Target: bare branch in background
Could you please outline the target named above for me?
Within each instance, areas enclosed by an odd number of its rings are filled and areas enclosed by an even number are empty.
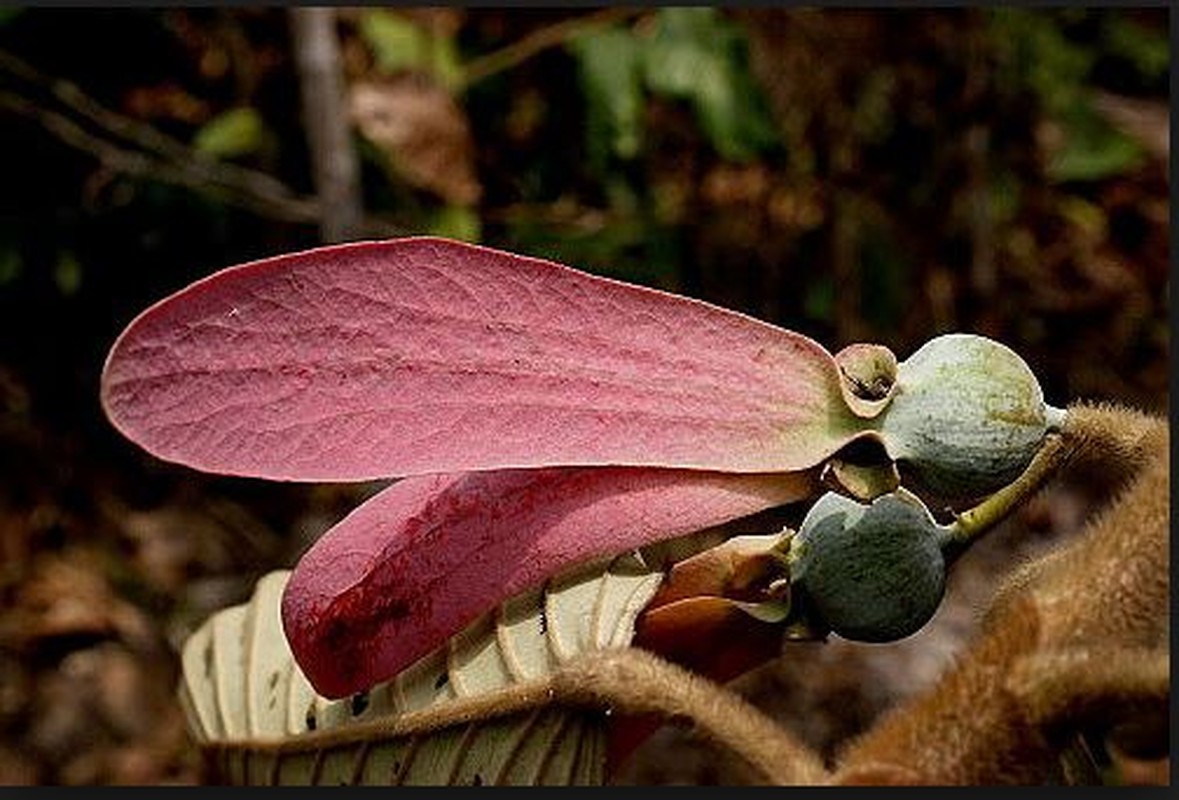
[[[270,219],[293,223],[316,224],[321,220],[318,199],[300,195],[270,174],[198,154],[190,147],[146,123],[108,109],[68,81],[43,74],[11,54],[0,49],[0,74],[7,74],[25,85],[21,91],[0,91],[0,108],[23,116],[39,124],[62,143],[96,157],[106,168],[122,173],[184,187],[218,197],[221,201]],[[403,231],[391,221],[369,215],[360,220],[358,231],[366,236],[394,236]],[[44,90],[62,109],[44,107],[28,95]]]
[[[102,130],[107,138],[120,139],[150,153],[158,159],[174,162],[178,165],[195,166],[201,164],[213,168],[217,174],[206,178],[240,189],[249,186],[251,191],[284,201],[296,197],[294,192],[272,176],[225,162],[214,163],[210,159],[197,155],[185,144],[140,121],[107,109],[71,82],[42,74],[10,53],[0,50],[0,68],[31,86],[46,90],[61,104]],[[119,142],[110,142],[111,146],[118,147]]]
[[[639,15],[647,10],[643,8],[607,8],[587,15],[570,19],[541,28],[511,44],[481,57],[472,60],[465,66],[461,90],[492,75],[511,68],[547,49],[562,45],[575,36],[599,26],[607,25]]]
[[[341,59],[336,29],[336,10],[329,7],[294,7],[290,11],[295,58],[299,70],[304,118],[316,187],[320,199],[321,213],[320,227],[322,238],[329,243],[357,237],[362,214],[358,161],[352,141]]]
[[[274,219],[290,222],[311,222],[318,218],[318,209],[313,201],[295,196],[279,196],[272,192],[267,180],[254,181],[248,176],[236,176],[232,181],[216,175],[217,165],[194,156],[186,162],[167,160],[145,152],[127,149],[100,136],[92,134],[63,114],[40,107],[20,96],[9,92],[0,92],[0,108],[20,114],[41,124],[47,131],[69,146],[93,155],[108,169],[139,177],[152,179],[214,194],[224,201]],[[270,177],[260,174],[264,180]]]

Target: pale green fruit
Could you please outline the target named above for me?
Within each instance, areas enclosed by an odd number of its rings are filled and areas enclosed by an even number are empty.
[[[880,419],[880,432],[890,456],[912,472],[921,486],[945,498],[975,498],[989,493],[1012,481],[1028,464],[1050,429],[1059,426],[1064,413],[1047,405],[1037,378],[1020,356],[1006,346],[988,338],[971,334],[948,334],[930,340],[898,366],[894,396]]]
[[[949,529],[938,525],[918,498],[903,489],[878,497],[870,504],[862,504],[839,494],[828,493],[818,500],[805,517],[791,544],[791,582],[803,588],[807,605],[836,633],[848,639],[870,642],[894,641],[916,632],[933,616],[944,594],[946,566],[942,548],[950,539]]]

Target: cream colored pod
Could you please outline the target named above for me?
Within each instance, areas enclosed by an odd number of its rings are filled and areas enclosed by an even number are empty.
[[[980,498],[1013,481],[1028,464],[1049,431],[1060,428],[1065,412],[1047,405],[1038,380],[1023,359],[1011,349],[991,339],[973,334],[947,334],[932,339],[898,365],[896,382],[890,402],[879,420],[879,431],[890,456],[912,473],[920,487],[946,499]]]
[[[805,607],[840,636],[857,641],[876,642],[894,641],[916,632],[933,616],[944,594],[946,566],[943,549],[951,539],[951,528],[937,524],[919,498],[902,488],[864,504],[837,493],[827,493],[817,501],[804,518],[790,545],[791,583],[803,589]]]

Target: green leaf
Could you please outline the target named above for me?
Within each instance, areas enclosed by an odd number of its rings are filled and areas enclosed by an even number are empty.
[[[1072,108],[1083,91],[1082,86],[1093,65],[1095,53],[1068,40],[1054,19],[1037,10],[1008,8],[989,10],[990,38],[994,44],[996,56],[996,81],[1009,91],[1018,91],[1024,87],[1030,88],[1038,97],[1049,115],[1055,116],[1066,113]]]
[[[62,251],[59,255],[53,270],[53,280],[59,291],[66,296],[74,296],[81,287],[83,273],[81,264],[73,253],[69,251]]]
[[[697,82],[703,75],[723,68],[723,43],[714,34],[724,35],[723,29],[707,29],[717,16],[715,10],[707,8],[672,8],[660,10],[654,36],[645,52],[644,75],[647,85],[653,92],[675,97],[690,97],[695,93]]]
[[[834,313],[836,290],[835,282],[828,272],[823,272],[806,289],[803,302],[804,313],[809,318],[825,322],[831,321]]]
[[[479,242],[481,235],[481,221],[478,215],[473,209],[458,205],[446,205],[434,214],[428,225],[428,232],[434,235],[475,243]]]
[[[1130,63],[1143,79],[1150,81],[1165,79],[1170,63],[1170,45],[1169,38],[1120,15],[1110,17],[1103,29],[1105,42],[1111,54],[1122,58]]]
[[[643,73],[646,85],[655,94],[690,101],[704,134],[723,159],[746,162],[777,142],[777,131],[769,115],[759,88],[748,70],[743,38],[739,28],[725,19],[715,8],[665,8],[658,11],[656,32],[643,52]]]
[[[869,223],[862,225],[858,247],[860,263],[859,270],[863,316],[878,330],[896,329],[901,323],[907,311],[913,304],[910,292],[913,285],[912,266],[906,257],[905,250],[897,245],[889,229],[878,224]]]
[[[0,250],[0,288],[18,279],[23,269],[23,264],[19,252],[14,249],[6,248]]]
[[[564,221],[538,220],[523,216],[511,222],[507,234],[512,247],[563,263],[575,263],[594,273],[673,292],[680,290],[679,271],[684,259],[678,228],[655,224],[641,213],[631,217],[613,220],[608,224],[589,229],[573,220]]]
[[[1016,173],[1008,169],[998,169],[987,186],[987,201],[989,205],[991,217],[996,225],[1003,225],[1014,220],[1020,211],[1023,201],[1023,188],[1019,178]]]
[[[194,137],[193,144],[197,152],[214,158],[223,159],[232,158],[255,152],[264,142],[264,124],[259,113],[254,108],[242,107],[228,110],[216,116],[199,129]]]
[[[586,144],[591,165],[601,174],[612,156],[628,161],[640,152],[643,137],[642,122],[643,100],[640,79],[640,45],[629,32],[615,28],[583,35],[573,40],[570,47],[578,61],[581,86],[586,101]]]
[[[399,14],[387,11],[374,9],[363,12],[360,17],[359,30],[362,38],[372,51],[379,69],[389,73],[421,67],[426,62],[428,46],[425,32],[418,26]]]
[[[1052,156],[1046,167],[1047,176],[1056,181],[1097,181],[1133,170],[1143,163],[1145,154],[1140,144],[1108,123],[1087,106],[1079,106],[1062,121],[1065,133],[1063,146]]]
[[[989,12],[990,35],[995,47],[997,83],[1008,91],[1031,90],[1039,100],[1046,115],[1063,127],[1064,145],[1051,156],[1045,171],[1056,181],[1093,181],[1122,173],[1139,165],[1144,157],[1141,145],[1104,120],[1093,108],[1088,82],[1100,54],[1096,47],[1082,45],[1068,39],[1056,18],[1038,11],[1004,8]],[[1145,71],[1157,70],[1164,56],[1169,62],[1169,46],[1164,42],[1154,42],[1147,36],[1138,41],[1132,32],[1137,27],[1117,17],[1110,17],[1103,36],[1110,51],[1126,57],[1137,54]]]
[[[4,6],[0,8],[0,26],[2,26],[9,22],[20,14],[25,9],[15,6]]]
[[[380,9],[369,9],[361,14],[359,24],[360,35],[373,54],[378,70],[390,74],[408,70],[425,72],[432,75],[444,86],[452,88],[460,83],[463,72],[454,40],[447,37],[437,37],[400,14]]]

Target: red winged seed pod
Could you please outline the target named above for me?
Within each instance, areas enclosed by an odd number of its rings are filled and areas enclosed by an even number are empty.
[[[943,337],[900,365],[884,348],[857,344],[835,356],[807,337],[706,303],[587,274],[550,262],[434,237],[326,247],[230,267],[150,307],[129,325],[110,351],[101,382],[104,409],[121,433],[162,459],[221,474],[296,481],[352,481],[400,477],[326,533],[299,562],[283,595],[283,623],[296,659],[318,693],[337,698],[385,680],[436,647],[484,611],[571,564],[683,534],[814,495],[822,465],[853,439],[869,436],[940,488],[992,492],[1024,467],[1060,414],[1044,404],[1037,382],[1016,354],[979,336]]]

